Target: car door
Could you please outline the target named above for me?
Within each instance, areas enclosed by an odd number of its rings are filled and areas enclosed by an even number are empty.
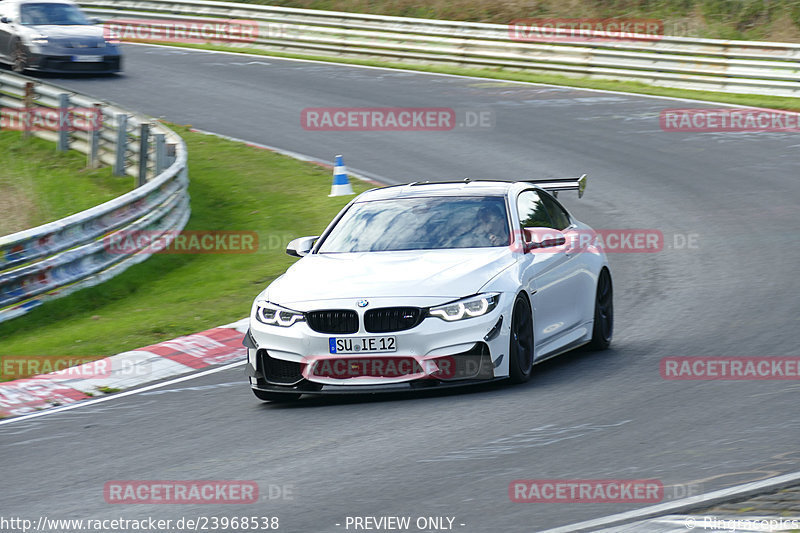
[[[534,250],[524,254],[522,271],[523,281],[531,296],[534,312],[535,357],[539,359],[564,349],[578,341],[582,335],[578,330],[583,320],[579,302],[579,289],[581,284],[579,280],[579,253],[568,243],[564,246],[540,251]],[[534,227],[543,227],[562,230],[568,229],[571,224],[568,218],[564,227],[564,219],[559,217],[554,222],[542,198],[545,193],[532,189],[521,191],[517,198],[517,212],[519,228]]]
[[[0,59],[6,61],[10,59],[11,46],[10,44],[12,39],[13,29],[13,24],[0,22]],[[11,7],[12,4],[0,1],[0,18],[6,17],[8,18],[12,18]]]
[[[570,289],[575,291],[570,303],[576,307],[576,322],[578,326],[592,320],[594,316],[594,296],[596,289],[596,279],[593,274],[596,270],[595,262],[592,254],[587,252],[590,245],[595,240],[591,238],[594,232],[574,223],[566,209],[549,193],[545,191],[539,191],[540,197],[553,223],[553,227],[567,233],[567,248],[565,253],[571,261],[572,277],[570,281]]]

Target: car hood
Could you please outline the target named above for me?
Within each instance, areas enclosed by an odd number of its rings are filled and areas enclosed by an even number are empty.
[[[96,25],[30,25],[25,27],[32,31],[31,32],[46,36],[60,44],[62,40],[75,41],[80,44],[92,44],[96,42],[104,40],[104,31],[102,26]]]
[[[477,293],[488,281],[515,262],[514,255],[508,247],[495,248],[471,249],[325,254],[314,254],[302,258],[269,286],[266,296],[272,302],[283,305],[307,301],[346,298],[424,296],[428,297],[457,298]]]

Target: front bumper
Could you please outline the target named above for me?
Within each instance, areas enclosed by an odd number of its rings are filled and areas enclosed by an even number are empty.
[[[34,70],[58,73],[116,73],[122,71],[122,60],[120,54],[112,54],[102,55],[102,61],[83,62],[74,60],[75,55],[69,55],[59,54],[55,55],[48,53],[31,53],[29,59],[28,69]]]
[[[354,309],[359,315],[360,331],[351,335],[338,335],[315,332],[303,321],[286,328],[263,324],[252,318],[245,344],[248,348],[247,374],[254,389],[272,392],[285,392],[311,394],[402,391],[483,382],[508,375],[502,367],[508,347],[508,314],[505,310],[507,295],[502,295],[497,308],[483,316],[450,323],[431,316],[409,330],[376,334],[363,331],[363,310]],[[365,354],[329,354],[331,337],[366,337],[388,335],[396,338],[397,351]],[[375,307],[411,305],[408,301],[376,302]],[[325,302],[325,308],[348,308]]]
[[[266,392],[277,393],[331,396],[342,395],[363,395],[401,393],[427,392],[481,385],[496,381],[501,381],[508,378],[493,378],[466,380],[454,382],[435,381],[431,380],[392,384],[366,386],[366,385],[351,386],[341,385],[327,385],[316,388],[302,383],[296,386],[281,386],[265,384],[252,385],[252,389]]]

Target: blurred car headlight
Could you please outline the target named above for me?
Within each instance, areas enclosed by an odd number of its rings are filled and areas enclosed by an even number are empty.
[[[499,301],[500,293],[484,293],[454,301],[450,303],[430,308],[429,315],[448,321],[456,321],[485,315],[495,309]]]
[[[299,312],[284,308],[269,302],[258,302],[255,315],[258,321],[265,324],[283,327],[289,327],[298,322],[305,321],[304,314]]]

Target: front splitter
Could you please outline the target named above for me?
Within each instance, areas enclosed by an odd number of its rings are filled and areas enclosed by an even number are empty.
[[[356,395],[361,394],[365,395],[395,393],[415,393],[467,387],[504,381],[507,377],[476,380],[466,380],[455,382],[440,382],[427,380],[424,384],[417,382],[409,382],[381,385],[324,385],[320,390],[311,390],[281,386],[262,385],[256,386],[250,386],[255,390],[273,393],[312,395]]]

